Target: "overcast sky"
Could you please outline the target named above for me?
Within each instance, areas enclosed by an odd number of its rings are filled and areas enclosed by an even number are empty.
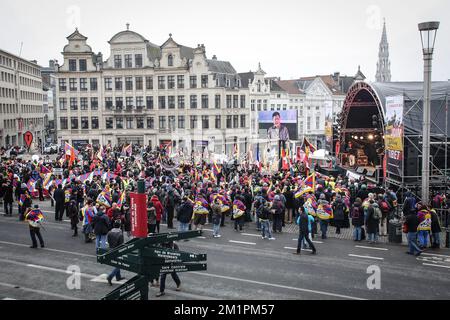
[[[450,80],[450,0],[342,0],[278,0],[274,1],[260,0],[173,0],[169,1],[135,0],[120,1],[104,0],[2,0],[0,6],[0,48],[15,54],[19,53],[21,41],[23,44],[22,56],[30,60],[36,59],[40,65],[47,66],[49,58],[62,61],[61,51],[67,42],[66,38],[78,26],[81,33],[88,37],[88,43],[96,53],[101,51],[106,59],[109,55],[108,42],[115,33],[124,30],[127,22],[131,24],[130,29],[141,34],[151,42],[161,45],[172,32],[174,40],[183,45],[194,47],[198,44],[205,44],[208,58],[216,54],[219,60],[229,60],[238,72],[255,71],[259,61],[269,76],[279,76],[284,80],[339,71],[343,74],[354,75],[359,64],[369,80],[374,81],[383,17],[386,18],[393,81],[414,81],[423,79],[423,66],[419,31],[416,25],[420,22],[437,20],[441,23],[436,42],[433,71],[433,80]]]

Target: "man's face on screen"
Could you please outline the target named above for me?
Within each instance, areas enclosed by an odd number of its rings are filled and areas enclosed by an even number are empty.
[[[275,127],[279,128],[281,125],[281,117],[277,115],[278,116],[273,117],[273,122]]]

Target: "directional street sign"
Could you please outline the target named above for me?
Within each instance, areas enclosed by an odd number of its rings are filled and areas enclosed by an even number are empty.
[[[153,235],[143,239],[135,238],[124,244],[111,250],[97,249],[97,262],[108,265],[138,274],[138,275],[102,299],[107,300],[148,300],[148,289],[149,279],[157,278],[161,274],[165,274],[175,272],[183,272],[207,270],[207,266],[206,262],[207,258],[207,254],[197,254],[161,247],[162,244],[184,239],[194,238],[202,235],[202,230],[194,231]]]

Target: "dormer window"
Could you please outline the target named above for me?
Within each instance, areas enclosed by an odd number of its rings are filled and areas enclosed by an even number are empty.
[[[230,79],[226,79],[226,86],[229,87],[230,87]]]
[[[169,53],[168,60],[168,66],[173,66],[173,56],[170,54]]]

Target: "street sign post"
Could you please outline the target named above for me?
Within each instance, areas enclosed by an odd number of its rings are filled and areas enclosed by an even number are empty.
[[[162,244],[174,241],[198,237],[202,235],[202,230],[192,231],[160,234],[149,236],[145,238],[134,238],[128,242],[118,247],[111,250],[101,249],[97,249],[97,262],[108,265],[139,274],[126,283],[103,298],[103,300],[148,300],[148,287],[149,279],[153,279],[158,278],[160,274],[165,274],[175,272],[179,272],[200,271],[207,270],[207,255],[178,251],[172,249],[161,247]]]

